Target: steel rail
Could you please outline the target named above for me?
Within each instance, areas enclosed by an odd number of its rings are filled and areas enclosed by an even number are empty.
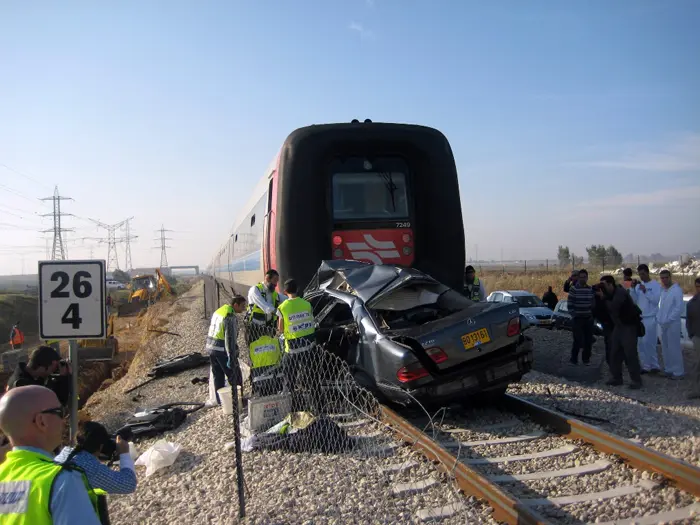
[[[596,449],[602,452],[618,456],[631,465],[641,470],[655,472],[667,478],[673,485],[700,498],[700,468],[683,461],[648,448],[616,435],[610,433],[598,427],[567,416],[514,395],[507,394],[503,396],[502,403],[506,409],[516,414],[527,413],[535,421],[540,424],[551,427],[555,432],[569,439],[579,439],[590,444]]]
[[[454,476],[458,486],[465,494],[477,497],[488,502],[494,510],[493,517],[497,521],[513,525],[549,525],[549,521],[507,494],[492,482],[482,475],[469,467],[411,423],[389,408],[382,405],[381,410],[382,419],[399,437],[421,453],[428,459],[437,463],[438,468],[449,475]]]

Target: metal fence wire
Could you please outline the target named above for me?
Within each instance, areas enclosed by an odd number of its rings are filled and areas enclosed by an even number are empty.
[[[357,384],[351,374],[348,366],[342,359],[314,341],[313,336],[287,340],[276,331],[276,318],[272,324],[250,322],[241,315],[238,345],[241,364],[249,369],[242,386],[243,396],[248,400],[247,413],[243,422],[244,435],[248,432],[249,439],[244,449],[260,448],[283,450],[298,453],[326,453],[364,456],[381,455],[390,438],[378,428],[371,430],[371,426],[380,426],[380,404],[371,393]]]

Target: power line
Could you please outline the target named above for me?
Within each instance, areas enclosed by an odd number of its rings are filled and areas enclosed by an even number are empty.
[[[46,184],[41,182],[30,176],[11,167],[4,163],[0,163],[0,167],[3,167],[8,170],[32,182],[43,186],[47,188],[51,187],[50,186]]]
[[[34,202],[36,199],[27,196],[23,194],[23,193],[13,189],[6,185],[2,184],[0,184],[0,189],[1,189],[8,192],[25,199],[29,201]],[[41,200],[45,200],[43,199],[38,199]]]
[[[72,214],[61,213],[61,208],[60,206],[61,200],[74,200],[69,197],[63,197],[59,195],[59,191],[56,185],[54,191],[54,196],[39,199],[43,201],[53,200],[53,213],[41,215],[44,216],[53,216],[53,229],[43,230],[43,232],[53,232],[53,246],[51,256],[51,260],[64,260],[67,258],[67,254],[62,235],[65,232],[72,231],[72,229],[65,229],[61,227],[61,216],[71,216]]]
[[[156,230],[156,233],[160,233],[160,239],[153,239],[160,242],[161,257],[160,258],[160,268],[167,268],[168,264],[166,248],[171,248],[170,246],[166,246],[166,241],[173,239],[165,237],[165,232],[171,232],[174,230],[167,230],[162,225],[160,230]]]

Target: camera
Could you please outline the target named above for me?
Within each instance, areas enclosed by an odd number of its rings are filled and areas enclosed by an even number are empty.
[[[121,437],[124,441],[129,441],[133,439],[133,433],[130,428],[124,428],[119,430],[114,434],[102,440],[101,454],[101,459],[108,461],[115,461],[118,459],[116,438]]]

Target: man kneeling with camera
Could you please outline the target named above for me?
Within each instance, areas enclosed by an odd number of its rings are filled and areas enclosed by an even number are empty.
[[[96,422],[89,421],[80,423],[78,434],[76,438],[77,444],[76,448],[64,447],[55,459],[58,464],[72,464],[80,468],[85,474],[91,487],[113,494],[127,494],[135,491],[137,484],[134,462],[129,453],[129,443],[120,436],[113,440],[104,426]],[[120,467],[119,471],[114,470],[106,465],[102,464],[100,460],[114,461],[118,456]]]

